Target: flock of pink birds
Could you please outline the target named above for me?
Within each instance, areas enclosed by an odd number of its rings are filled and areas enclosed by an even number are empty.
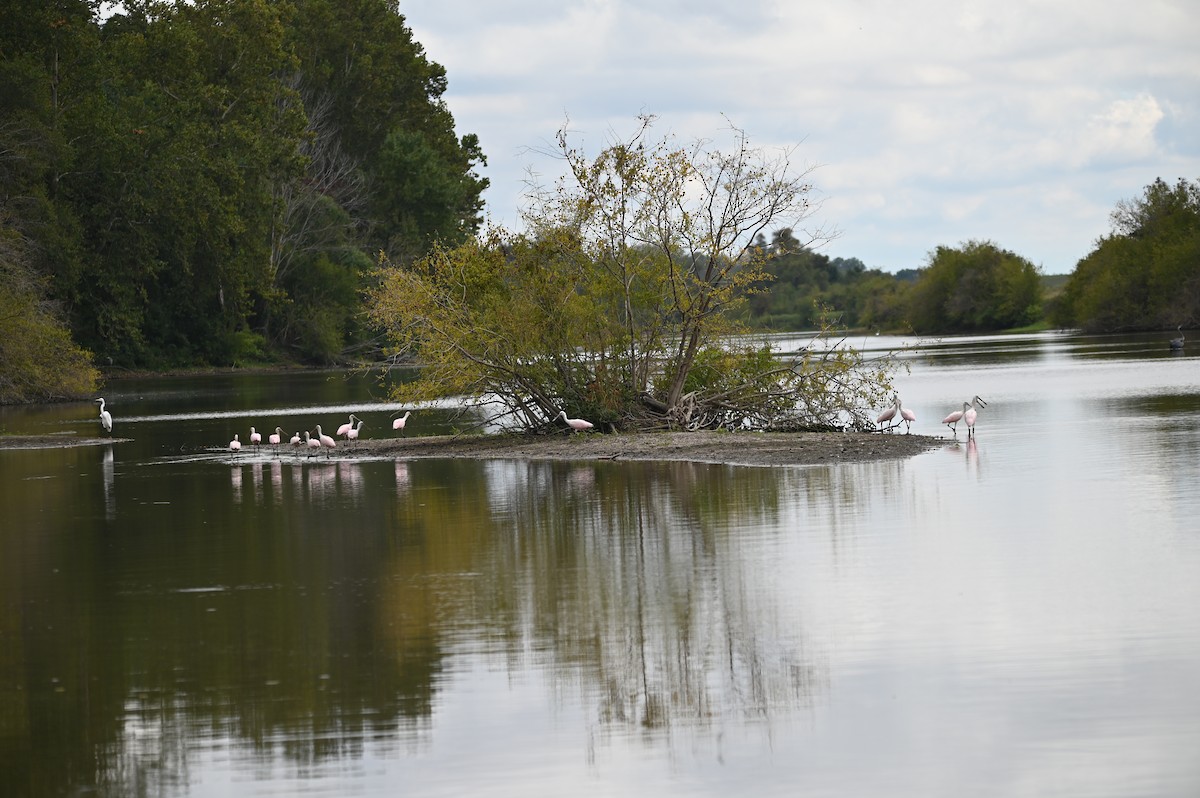
[[[897,426],[902,422],[906,425],[906,432],[910,432],[912,423],[916,421],[916,415],[912,410],[903,407],[900,395],[896,393],[893,400],[893,404],[883,411],[876,419],[876,423],[879,429],[891,429]],[[961,410],[956,410],[945,417],[942,422],[957,435],[957,423],[962,422],[967,426],[969,438],[973,435],[978,413],[978,408],[986,407],[987,403],[977,395],[969,401],[963,403]]]
[[[318,424],[313,431],[305,431],[302,438],[300,432],[296,432],[289,440],[289,444],[294,447],[305,447],[312,456],[324,449],[327,454],[338,445],[335,438],[323,432],[322,426]],[[359,439],[364,422],[351,412],[348,422],[340,426],[335,435],[348,443]],[[586,431],[592,429],[594,425],[590,422],[580,418],[568,418],[564,410],[559,416],[571,431]],[[411,411],[406,411],[404,415],[394,419],[391,427],[403,436]],[[281,427],[276,427],[274,432],[268,436],[268,445],[279,446],[283,441],[283,433]],[[262,436],[253,425],[250,429],[249,444],[256,447],[262,445]],[[235,454],[241,452],[242,444],[239,434],[235,434],[233,439],[228,445],[230,451]]]
[[[323,432],[322,425],[317,424],[314,430],[304,432],[302,438],[300,432],[296,432],[288,441],[291,446],[299,448],[304,447],[312,455],[324,450],[328,453],[338,445],[335,438]],[[359,439],[364,422],[351,412],[348,422],[337,428],[336,436],[348,443]],[[267,443],[273,447],[282,445],[284,434],[281,427],[276,427],[274,432],[268,435]],[[393,420],[392,429],[400,432],[402,437],[408,420],[412,411],[406,411],[404,415]],[[262,444],[262,435],[251,425],[248,444],[257,447]],[[241,452],[242,444],[239,433],[228,444],[229,450],[235,454]]]

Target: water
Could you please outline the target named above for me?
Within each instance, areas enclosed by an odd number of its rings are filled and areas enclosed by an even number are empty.
[[[311,462],[248,452],[236,463],[222,447],[237,431],[336,427],[352,409],[366,420],[365,436],[390,435],[391,406],[371,379],[312,374],[136,380],[111,383],[105,394],[125,444],[45,450],[0,450],[0,793],[15,795],[441,795],[1194,796],[1200,790],[1200,359],[1170,354],[1158,338],[1043,335],[949,339],[911,354],[897,384],[922,433],[949,434],[937,421],[975,393],[987,399],[973,442],[963,436],[912,460],[809,468],[747,468],[697,464],[423,461]],[[95,435],[94,405],[0,409],[8,433]],[[443,433],[466,423],[447,410],[422,410],[410,419],[409,434]]]

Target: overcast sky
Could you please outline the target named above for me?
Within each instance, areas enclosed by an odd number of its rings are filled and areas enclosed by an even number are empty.
[[[592,155],[607,141],[633,132],[639,112],[658,115],[657,132],[686,140],[717,137],[732,121],[762,148],[799,145],[794,157],[811,166],[822,203],[819,220],[842,231],[823,251],[889,271],[924,265],[933,247],[988,239],[1029,259],[1049,274],[1068,273],[1109,229],[1109,214],[1118,200],[1137,198],[1154,178],[1200,180],[1200,5],[1194,0],[893,1],[569,0],[400,0],[400,10],[430,59],[445,66],[450,84],[445,97],[461,133],[478,133],[488,160],[488,216],[496,223],[515,229],[528,172],[557,175],[557,163],[535,151],[547,146],[568,116],[577,141]]]

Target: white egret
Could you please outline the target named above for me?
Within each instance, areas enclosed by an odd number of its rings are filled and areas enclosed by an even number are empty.
[[[111,415],[105,408],[105,399],[102,397],[94,401],[99,405],[99,417],[101,425],[105,432],[111,433],[113,428],[113,420]]]

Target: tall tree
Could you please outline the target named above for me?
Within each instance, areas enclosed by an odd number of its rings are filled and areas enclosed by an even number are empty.
[[[616,425],[692,428],[750,421],[758,426],[851,423],[862,418],[860,405],[886,388],[887,368],[864,369],[858,353],[842,347],[787,363],[777,361],[767,347],[734,345],[728,336],[739,329],[727,314],[763,275],[759,234],[775,219],[807,216],[807,182],[792,172],[785,156],[779,160],[749,146],[743,133],[734,130],[731,153],[703,143],[676,149],[668,140],[646,141],[651,119],[644,119],[636,137],[611,144],[591,160],[559,138],[569,174],[557,191],[535,195],[526,236],[497,231],[452,249],[442,247],[410,269],[384,268],[370,306],[374,320],[388,331],[396,352],[421,358],[421,380],[400,388],[405,399],[426,399],[452,393],[499,400],[519,425],[531,428],[552,422],[562,408]]]
[[[1159,178],[1145,188],[1140,199],[1119,201],[1111,216],[1112,232],[1098,241],[1093,251],[1078,263],[1055,307],[1054,320],[1062,326],[1076,326],[1095,331],[1166,329],[1195,324],[1200,318],[1200,181],[1179,180],[1173,187]]]

